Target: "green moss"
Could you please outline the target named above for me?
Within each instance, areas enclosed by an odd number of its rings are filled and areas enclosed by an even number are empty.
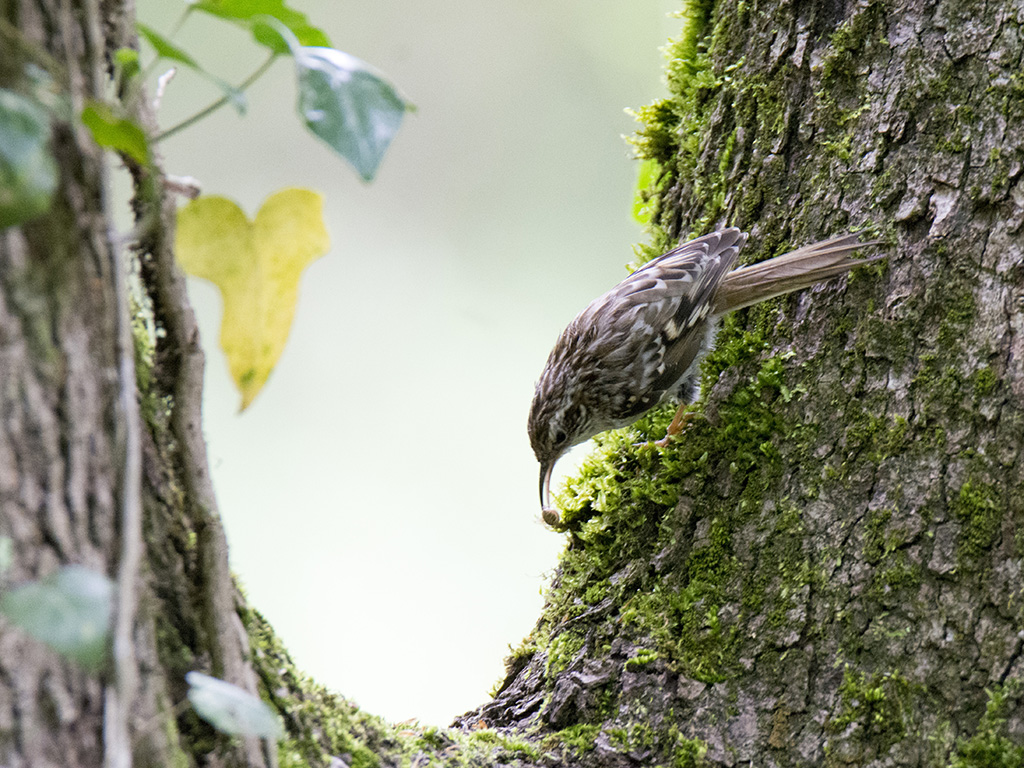
[[[872,463],[880,463],[883,459],[903,452],[913,447],[913,441],[908,422],[902,417],[892,417],[878,416],[868,408],[858,408],[858,403],[852,403],[844,414],[845,427],[843,437],[843,442],[848,452],[864,452]]]
[[[998,539],[1000,532],[1003,513],[1003,508],[998,499],[996,489],[978,481],[967,480],[963,485],[951,506],[951,510],[954,516],[961,524],[961,529],[958,547],[958,558],[961,566],[976,563],[989,552]]]
[[[999,378],[990,365],[986,366],[975,371],[972,376],[974,396],[978,399],[989,396],[995,391],[999,384]]]
[[[656,744],[656,735],[649,723],[642,719],[636,719],[627,727],[620,727],[610,728],[606,730],[608,736],[609,744],[618,751],[625,753],[636,751],[643,752],[651,750]]]
[[[714,5],[712,0],[686,0],[679,15],[683,20],[682,32],[667,48],[666,78],[671,96],[641,108],[633,114],[642,126],[631,140],[638,157],[656,161],[661,171],[659,178],[649,187],[646,197],[651,200],[653,247],[638,249],[641,262],[660,254],[669,243],[659,221],[661,211],[660,190],[669,189],[679,178],[692,179],[701,153],[701,138],[703,131],[703,106],[712,92],[720,86],[720,81],[712,72],[705,42],[709,29]],[[709,195],[713,205],[722,205],[724,193]]]
[[[655,212],[655,198],[663,191],[665,178],[660,164],[654,159],[648,158],[640,162],[637,174],[637,180],[634,195],[633,218],[638,224],[645,225],[649,224]]]
[[[249,637],[261,682],[261,695],[283,716],[288,734],[278,744],[279,761],[284,766],[320,765],[329,762],[331,755],[348,755],[347,764],[354,768],[376,768],[382,763],[378,753],[402,750],[393,730],[382,721],[366,714],[341,697],[331,693],[297,670],[284,648],[262,616],[250,608],[242,616]]]
[[[434,727],[426,727],[415,738],[416,744],[419,749],[428,751],[435,750],[443,750],[450,746],[452,742],[441,729]]]
[[[660,658],[660,654],[654,650],[646,649],[640,649],[635,656],[627,660],[624,667],[629,670],[639,670],[654,662]]]
[[[673,750],[670,764],[672,768],[699,768],[705,764],[704,757],[707,751],[707,744],[699,739],[687,739],[679,737]]]
[[[580,632],[573,630],[567,630],[553,638],[547,648],[548,654],[545,675],[551,677],[566,669],[583,648],[586,639]]]
[[[558,745],[571,752],[578,758],[594,748],[596,739],[601,730],[600,725],[584,724],[576,724],[553,734],[544,740],[544,745],[549,748]]]
[[[1006,728],[1007,714],[1015,707],[1019,707],[1019,683],[1009,683],[1005,686],[999,686],[987,691],[988,699],[985,713],[982,717],[974,734],[969,738],[962,738],[958,740],[949,764],[949,768],[1018,768],[1024,764],[1024,746],[1008,737]]]
[[[944,424],[964,410],[968,403],[964,397],[965,391],[971,391],[962,372],[962,360],[964,342],[977,315],[977,302],[974,292],[975,277],[965,273],[960,265],[942,244],[936,244],[936,255],[950,263],[945,279],[935,287],[934,293],[923,309],[920,320],[927,325],[938,324],[937,344],[934,350],[921,353],[918,357],[918,366],[912,385],[916,402],[920,403],[920,420],[934,419]]]
[[[906,189],[906,179],[894,168],[888,167],[873,179],[870,192],[872,198],[876,205],[883,208],[888,208],[896,204],[902,197]]]
[[[868,512],[863,553],[865,561],[870,564],[875,565],[893,551],[900,541],[894,541],[888,534],[887,526],[892,516],[892,510],[887,508],[880,508]]]
[[[849,161],[852,156],[853,134],[847,134],[835,140],[824,140],[821,145],[826,151],[844,161]]]
[[[828,723],[828,730],[833,733],[843,733],[851,725],[858,726],[853,736],[874,741],[880,749],[885,749],[906,737],[910,697],[912,692],[910,683],[898,672],[889,672],[884,674],[855,671],[846,665],[840,691],[841,708],[839,715]]]
[[[503,763],[510,760],[521,760],[536,761],[540,759],[542,752],[538,747],[525,740],[510,737],[490,729],[482,729],[471,732],[466,743],[472,746],[484,747],[483,751],[487,752],[497,760]]]
[[[551,667],[568,665],[584,637],[595,657],[607,652],[611,637],[627,639],[641,649],[625,667],[638,670],[654,662],[690,679],[725,684],[745,671],[751,654],[761,670],[784,664],[795,611],[805,610],[815,590],[825,590],[842,551],[808,551],[801,501],[775,499],[783,477],[808,467],[806,485],[850,482],[850,468],[914,449],[921,439],[915,423],[885,415],[884,403],[866,402],[837,389],[836,398],[851,410],[831,479],[822,479],[809,449],[822,426],[804,423],[798,401],[823,378],[819,363],[795,366],[788,355],[773,354],[791,329],[780,317],[785,298],[726,317],[714,348],[702,366],[702,399],[685,436],[662,450],[645,442],[663,436],[672,409],[658,409],[630,428],[598,437],[598,446],[558,498],[569,542],[541,624],[555,636],[548,656]],[[743,62],[726,62],[724,38],[741,36],[746,4],[714,17],[710,5],[693,4],[683,36],[670,48],[669,97],[637,112],[644,125],[635,141],[638,155],[656,161],[660,176],[648,182],[644,200],[652,212],[652,244],[637,249],[640,261],[661,253],[670,241],[729,216],[759,221],[764,234],[743,259],[755,261],[781,253],[802,235],[772,212],[790,193],[807,192],[773,147],[796,132],[789,116],[794,94],[786,90],[802,77],[786,57],[767,75],[744,72]],[[823,79],[827,80],[825,138],[837,158],[846,161],[858,150],[853,131],[866,106],[854,71],[865,50],[879,44],[886,5],[874,1],[834,35]],[[865,599],[876,602],[892,590],[904,596],[920,576],[900,552],[905,533],[892,526],[899,499],[868,521],[864,552],[879,571]],[[904,682],[897,674],[849,679],[842,720],[894,735],[902,725]],[[916,363],[917,351],[899,323],[878,319],[869,327],[841,313],[830,319],[822,349],[848,350],[852,339],[870,335],[877,357],[899,366]],[[698,765],[707,747],[698,741],[666,742],[660,729],[652,737],[632,724],[651,722],[648,714],[621,711],[602,706],[600,716],[616,714],[615,728],[605,726],[609,743],[623,751],[658,740],[661,764]],[[895,171],[876,183],[876,196],[901,196],[906,184]],[[753,147],[764,159],[738,185],[736,154],[748,155]],[[966,303],[949,315],[947,335],[972,312]],[[882,690],[882,700],[853,696],[857,687]],[[746,636],[751,619],[757,619],[757,636]],[[813,636],[819,630],[810,621],[801,631]],[[903,629],[893,622],[882,627],[897,634]],[[566,625],[576,640],[556,633]],[[589,745],[600,731],[591,725]],[[925,302],[912,296],[918,312]]]
[[[528,635],[514,648],[510,648],[510,654],[506,659],[506,666],[518,666],[520,662],[527,660],[536,652],[537,646],[533,635]]]
[[[668,616],[675,641],[674,655],[678,660],[682,672],[693,679],[711,683],[724,681],[735,675],[738,670],[737,654],[738,640],[738,630],[735,623],[726,624],[722,619],[721,611],[729,595],[722,585],[700,580],[692,583],[668,600]]]
[[[683,0],[682,7],[678,15],[684,22],[681,34],[675,42],[670,52],[670,60],[668,70],[670,74],[669,84],[674,92],[679,93],[686,85],[679,80],[686,80],[687,74],[679,72],[678,67],[686,67],[700,55],[700,43],[707,30],[714,5],[714,0]]]
[[[962,345],[964,337],[964,332],[970,325],[977,313],[976,299],[972,289],[965,285],[962,289],[944,297],[942,303],[945,314],[940,323],[938,341],[943,347],[959,349]]]
[[[156,391],[154,384],[154,365],[156,350],[156,333],[151,312],[131,294],[128,299],[131,316],[131,327],[134,350],[134,363],[137,388],[139,395],[140,414],[145,422],[155,431],[163,428],[169,419],[174,402],[170,396],[161,397]]]
[[[655,640],[655,647],[631,664],[645,663],[656,655],[675,669],[697,680],[722,681],[737,673],[738,620],[732,607],[724,619],[724,607],[743,605],[753,610],[750,596],[757,593],[759,606],[770,584],[742,585],[732,541],[736,530],[762,511],[765,497],[780,478],[785,461],[775,444],[777,439],[800,443],[807,428],[786,418],[784,406],[801,396],[802,385],[791,383],[785,355],[755,360],[765,347],[759,332],[723,330],[722,341],[705,364],[706,375],[713,376],[716,369],[756,362],[758,366],[718,405],[715,428],[697,421],[688,428],[687,439],[660,449],[641,442],[663,434],[671,410],[654,412],[632,428],[600,436],[599,446],[559,498],[572,543],[564,555],[558,580],[548,595],[549,613],[561,621],[583,615],[593,603],[610,598],[621,605],[620,622]],[[670,578],[612,582],[609,577],[633,562],[649,562],[657,550],[687,534],[685,525],[668,513],[681,494],[710,495],[724,470],[739,486],[737,507],[704,522],[705,531],[671,568]],[[795,593],[813,573],[794,538],[800,527],[799,513],[792,509],[773,518],[780,529],[793,534],[776,538],[779,548],[761,571]],[[571,632],[554,639],[549,650],[549,669],[565,668],[582,646],[582,636]],[[779,616],[792,607],[787,601],[775,608]]]
[[[901,550],[889,556],[872,571],[865,597],[874,603],[887,609],[891,608],[896,609],[903,607],[916,595],[923,578],[920,565],[912,563],[905,551]]]
[[[638,157],[655,161],[663,169],[673,164],[675,150],[678,145],[677,131],[681,119],[671,100],[665,99],[633,111],[633,116],[643,126],[630,141],[635,148]]]
[[[883,44],[884,20],[887,14],[886,4],[878,0],[859,7],[837,27],[830,37],[829,44],[821,63],[821,74],[816,95],[819,107],[817,116],[834,153],[841,158],[848,161],[852,129],[857,117],[867,109],[868,100],[864,92],[866,81],[857,70],[857,63],[862,61],[865,50],[874,45]]]
[[[175,708],[171,706],[165,695],[158,694],[158,705],[160,721],[164,734],[164,742],[167,746],[168,754],[164,756],[161,764],[167,768],[190,768],[193,764],[182,745],[181,735],[177,726]],[[136,753],[135,758],[135,764],[145,764],[146,759]]]
[[[590,585],[583,594],[583,601],[589,605],[594,605],[603,601],[609,594],[611,590],[611,586],[607,580],[601,580],[603,581]]]
[[[951,413],[955,414],[961,407],[963,383],[959,369],[955,366],[944,364],[948,358],[937,353],[928,353],[920,354],[920,366],[911,386],[919,392],[921,405],[920,414],[921,419],[938,419],[946,417]]]
[[[822,61],[822,82],[826,84],[834,82],[838,79],[852,79],[856,77],[853,67],[859,53],[871,43],[872,35],[877,35],[881,42],[879,20],[884,18],[886,14],[885,2],[872,2],[857,8],[855,13],[843,21],[830,36],[828,49]]]
[[[287,734],[278,744],[278,762],[284,768],[303,768],[326,765],[340,755],[351,768],[376,768],[382,765],[444,765],[452,768],[524,762],[539,763],[543,757],[541,747],[525,737],[487,728],[464,731],[408,725],[401,732],[381,720],[359,710],[355,705],[317,685],[298,671],[270,627],[257,612],[249,609],[242,616],[248,632],[261,685],[261,694],[282,716]]]

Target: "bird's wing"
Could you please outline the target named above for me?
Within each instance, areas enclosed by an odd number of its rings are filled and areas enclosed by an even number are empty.
[[[631,412],[641,413],[659,400],[664,392],[681,378],[700,351],[704,341],[714,292],[732,267],[747,236],[738,229],[728,228],[685,243],[643,266],[591,306],[604,308],[593,319],[600,325],[618,330],[622,338],[612,345],[608,363],[631,369],[642,396],[628,406]]]

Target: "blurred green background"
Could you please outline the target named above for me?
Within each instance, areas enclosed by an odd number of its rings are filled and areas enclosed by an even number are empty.
[[[252,217],[266,196],[289,185],[321,191],[333,249],[305,273],[292,336],[275,372],[255,403],[242,415],[217,342],[221,301],[213,287],[190,282],[207,352],[205,426],[216,488],[230,543],[232,564],[255,606],[269,618],[304,671],[371,711],[396,721],[414,717],[439,726],[485,700],[509,648],[530,632],[564,540],[538,522],[537,469],[524,428],[534,383],[559,332],[585,304],[622,278],[643,231],[630,219],[636,166],[623,136],[636,128],[624,110],[662,97],[663,45],[682,25],[670,0],[562,0],[518,3],[466,0],[439,3],[292,0],[340,48],[377,66],[415,106],[370,186],[303,128],[293,111],[296,97],[292,67],[284,58],[250,91],[248,117],[226,109],[161,145],[168,173],[197,177],[206,193],[233,197]],[[232,25],[195,16],[173,38],[219,76],[236,83],[262,62],[263,53]],[[219,95],[207,82],[180,71],[164,97],[159,117],[166,128]],[[168,35],[183,11],[184,2],[139,0],[139,19]]]

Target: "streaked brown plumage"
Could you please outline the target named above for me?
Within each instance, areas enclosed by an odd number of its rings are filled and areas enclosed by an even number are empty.
[[[731,270],[747,236],[733,227],[689,241],[640,268],[610,291],[589,304],[561,334],[538,381],[529,416],[528,431],[534,452],[540,464],[540,495],[546,521],[557,520],[557,512],[548,508],[550,477],[555,463],[568,449],[601,432],[628,425],[663,400],[678,399],[684,401],[668,435],[679,431],[682,409],[692,398],[701,359],[711,345],[719,318],[729,312],[812,285],[884,256],[861,260],[849,258],[852,252],[873,242],[862,243],[852,234],[817,243],[760,263]]]

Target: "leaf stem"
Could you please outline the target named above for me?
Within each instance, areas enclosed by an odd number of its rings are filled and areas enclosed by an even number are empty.
[[[173,39],[181,29],[189,16],[192,9],[191,7],[187,7],[183,12],[172,29],[169,34],[169,38]]]
[[[150,142],[154,144],[172,136],[206,117],[229,102],[231,98],[226,94],[184,120],[151,138]],[[279,55],[273,52],[264,63],[245,79],[238,87],[238,91],[243,92],[256,82],[269,68]]]

